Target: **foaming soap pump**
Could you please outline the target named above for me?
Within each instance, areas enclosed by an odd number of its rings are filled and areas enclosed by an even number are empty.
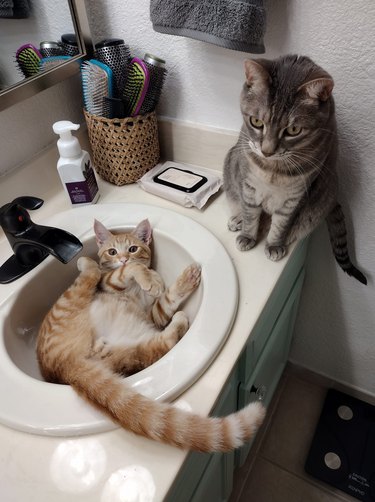
[[[67,121],[59,121],[53,124],[53,131],[60,136],[57,145],[60,156],[57,165],[58,172],[66,192],[69,197],[71,202],[75,207],[83,205],[96,203],[99,197],[99,190],[94,171],[89,154],[81,148],[80,144],[77,138],[70,131],[79,129],[80,125]]]

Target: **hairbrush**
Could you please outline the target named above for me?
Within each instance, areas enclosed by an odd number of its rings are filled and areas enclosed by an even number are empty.
[[[126,75],[126,69],[131,59],[129,47],[125,44],[123,39],[115,38],[108,38],[110,39],[105,39],[95,45],[94,56],[96,59],[102,62],[111,68],[113,72],[114,82],[114,94],[116,97],[120,97],[125,85]]]
[[[125,86],[123,93],[123,98],[125,103],[127,115],[132,116],[138,115],[139,113],[149,86],[149,73],[147,67],[141,59],[137,58],[133,58],[128,68],[127,76]]]
[[[111,119],[121,119],[126,117],[126,108],[124,100],[120,98],[105,96],[103,99],[103,117]]]
[[[16,60],[19,69],[25,77],[29,77],[38,73],[40,68],[40,61],[42,58],[42,56],[38,49],[31,44],[24,44],[17,50],[16,55]]]
[[[63,53],[63,55],[71,56],[72,57],[79,54],[79,50],[77,41],[76,36],[75,34],[68,33],[62,35],[60,45],[62,49]]]
[[[40,71],[43,71],[48,70],[72,58],[69,56],[65,56],[59,55],[61,56],[55,56],[45,57],[40,60]]]
[[[146,53],[143,59],[144,64],[147,68],[149,73],[149,84],[148,89],[140,110],[140,114],[145,114],[154,111],[159,101],[162,90],[164,83],[167,71],[165,67],[165,61],[161,59],[156,56]]]
[[[43,58],[46,58],[56,56],[63,55],[63,51],[61,46],[58,42],[50,41],[43,41],[41,42],[40,43],[40,52]]]
[[[106,65],[94,59],[82,62],[81,69],[81,75],[83,95],[84,107],[89,113],[100,116],[103,116],[104,111],[103,106],[103,101],[105,97],[112,97],[112,70]]]

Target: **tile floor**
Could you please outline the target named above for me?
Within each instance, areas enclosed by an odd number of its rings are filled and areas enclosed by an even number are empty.
[[[304,472],[304,465],[321,411],[328,386],[335,386],[338,390],[347,391],[327,379],[301,369],[289,364],[284,373],[274,397],[268,409],[268,419],[259,432],[256,441],[246,462],[241,468],[236,469],[234,476],[234,485],[230,502],[357,502],[358,500],[310,476]]]

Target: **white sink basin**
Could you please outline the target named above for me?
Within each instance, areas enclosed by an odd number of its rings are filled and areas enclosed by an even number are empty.
[[[51,256],[28,274],[10,286],[0,286],[9,289],[10,295],[0,306],[1,331],[0,344],[0,422],[13,428],[32,433],[61,436],[84,434],[105,431],[117,427],[110,419],[80,398],[70,386],[53,384],[43,381],[36,360],[35,347],[37,332],[42,319],[50,307],[77,274],[76,261],[80,255],[96,256],[96,246],[92,226],[95,217],[112,230],[131,229],[144,218],[148,218],[153,228],[154,242],[154,256],[153,265],[169,285],[185,267],[195,261],[202,265],[202,283],[183,308],[190,318],[190,329],[179,343],[167,354],[153,365],[126,379],[129,383],[141,393],[155,399],[171,400],[177,397],[204,372],[220,350],[228,335],[236,313],[238,297],[237,277],[230,258],[221,244],[207,229],[190,219],[172,211],[149,205],[124,203],[120,204],[101,204],[72,209],[48,219],[43,224],[60,227],[76,235],[84,244],[83,252],[65,266]]]

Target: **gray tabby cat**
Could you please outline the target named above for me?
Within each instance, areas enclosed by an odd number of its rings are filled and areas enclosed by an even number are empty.
[[[289,55],[273,60],[245,60],[246,81],[241,94],[240,106],[243,117],[243,124],[237,144],[228,152],[224,166],[224,188],[233,210],[228,226],[231,231],[240,231],[235,242],[239,250],[246,251],[254,247],[257,241],[261,213],[271,214],[271,222],[266,241],[265,251],[268,258],[274,261],[280,260],[286,253],[289,244],[308,235],[322,220],[326,218],[331,244],[336,260],[342,269],[365,285],[368,279],[352,264],[348,253],[345,221],[341,207],[337,200],[338,181],[335,167],[337,156],[337,139],[334,100],[331,93],[334,85],[332,77],[308,57]]]

